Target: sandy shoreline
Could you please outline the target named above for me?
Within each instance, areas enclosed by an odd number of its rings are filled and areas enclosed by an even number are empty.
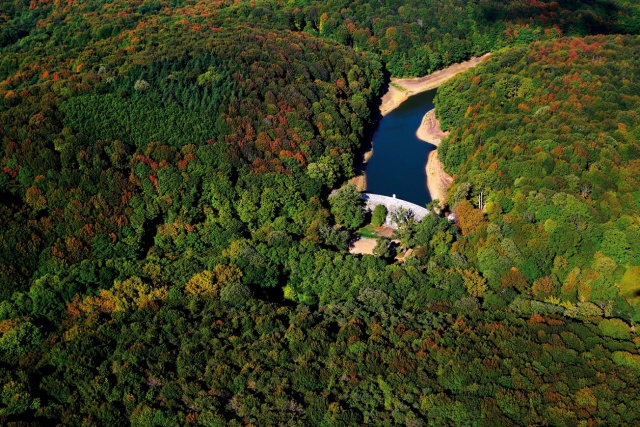
[[[438,87],[452,77],[473,67],[491,57],[491,52],[480,57],[458,64],[419,79],[406,79],[395,82],[407,89],[406,90],[392,95],[387,104],[383,104],[386,111],[381,114],[385,114],[397,107],[396,102],[401,99],[400,93],[407,95],[402,101],[411,95]],[[438,158],[437,149],[429,153],[425,169],[427,177],[427,187],[432,200],[439,200],[440,204],[444,204],[447,190],[454,179],[445,172],[442,162]],[[416,133],[417,138],[438,147],[440,143],[449,133],[442,131],[440,124],[435,115],[435,109],[426,113]]]
[[[393,78],[389,86],[388,92],[383,95],[380,107],[380,113],[384,116],[397,107],[410,96],[429,90],[436,88],[460,72],[465,71],[491,57],[491,52],[479,57],[474,57],[467,61],[449,66],[449,67],[435,72],[426,76],[416,78],[398,79]]]
[[[430,143],[436,146],[438,146],[442,139],[443,139],[450,133],[442,131],[440,124],[435,115],[435,108],[426,113],[422,120],[420,127],[417,129],[416,134],[417,138]]]
[[[443,206],[445,201],[446,193],[453,180],[453,178],[444,171],[442,163],[438,158],[437,149],[429,153],[427,163],[425,168],[427,176],[427,186],[432,200],[437,200],[440,202],[440,206]]]
[[[454,76],[473,67],[491,57],[491,52],[479,57],[474,57],[467,61],[452,65],[447,68],[422,77],[402,79],[392,79],[388,90],[381,99],[380,112],[383,117],[411,96],[438,87]],[[446,191],[452,180],[444,171],[441,163],[437,157],[437,149],[429,154],[426,167],[428,180],[428,190],[432,199],[437,199],[443,202]],[[437,146],[442,138],[446,136],[441,130],[434,113],[433,118],[438,126],[434,126],[432,122],[425,123],[429,114],[428,112],[416,134],[418,138]],[[359,191],[367,191],[366,174],[362,173],[348,181],[355,185]],[[373,148],[364,155],[363,165],[365,165],[373,153]]]
[[[446,195],[446,192],[454,179],[444,171],[443,166],[438,157],[437,149],[442,139],[448,135],[448,132],[443,132],[439,122],[435,116],[435,109],[432,109],[424,116],[420,126],[415,134],[421,140],[436,146],[436,150],[434,150],[429,153],[425,169],[427,176],[427,186],[432,200],[439,200],[442,206]]]

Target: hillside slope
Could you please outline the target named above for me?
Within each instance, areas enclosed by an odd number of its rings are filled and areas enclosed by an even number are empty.
[[[438,153],[448,171],[457,176],[449,194],[449,205],[458,205],[464,239],[459,246],[460,252],[475,263],[494,289],[499,290],[517,278],[519,290],[532,293],[539,299],[570,302],[589,301],[609,312],[627,318],[640,319],[637,278],[640,262],[639,219],[640,205],[640,83],[636,77],[640,71],[640,38],[612,36],[560,40],[508,51],[441,88],[436,100],[438,118],[452,133],[440,146]],[[478,208],[480,191],[483,195],[486,220],[464,200],[470,200]]]

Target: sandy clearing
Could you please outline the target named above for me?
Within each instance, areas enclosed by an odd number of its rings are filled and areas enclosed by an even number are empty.
[[[474,57],[467,61],[449,66],[449,67],[435,72],[426,76],[416,78],[402,79],[392,79],[388,91],[382,98],[380,108],[380,114],[385,115],[397,107],[410,96],[422,92],[438,87],[452,77],[461,72],[473,67],[483,61],[491,57],[491,52],[479,57]]]
[[[350,254],[373,254],[373,250],[378,242],[374,239],[368,238],[363,237],[353,243],[349,250]]]

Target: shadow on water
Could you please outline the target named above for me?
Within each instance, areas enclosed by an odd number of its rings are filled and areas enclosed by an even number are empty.
[[[426,185],[426,174],[425,167],[428,155],[436,147],[418,139],[415,134],[425,114],[434,108],[433,101],[437,89],[433,89],[413,96],[406,100],[397,108],[389,113],[380,120],[372,136],[373,155],[365,166],[367,178],[367,192],[397,197],[423,206],[431,200]]]
[[[378,128],[383,117],[380,112],[381,98],[380,98],[377,103],[370,107],[371,112],[370,121],[370,125],[366,126],[362,139],[363,143],[361,144],[356,157],[357,160],[355,166],[355,175],[361,175],[365,170],[367,165],[364,161],[365,155],[372,149],[373,137]],[[385,93],[388,91],[390,80],[390,76],[386,75],[385,78],[385,82],[382,87],[381,93]]]

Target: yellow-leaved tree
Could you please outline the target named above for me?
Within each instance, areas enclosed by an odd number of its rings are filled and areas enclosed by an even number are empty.
[[[123,281],[115,281],[112,289],[104,289],[100,290],[99,295],[85,298],[82,302],[75,302],[71,303],[67,310],[75,311],[72,306],[78,305],[79,310],[88,313],[95,311],[107,313],[120,312],[142,308],[156,301],[160,301],[166,298],[168,291],[168,287],[164,286],[155,288],[135,275]]]
[[[481,276],[479,272],[474,268],[470,268],[468,269],[458,269],[458,273],[460,274],[463,279],[463,283],[466,289],[470,296],[475,297],[482,297],[488,288],[485,278]]]
[[[221,264],[216,266],[213,270],[205,270],[194,275],[187,283],[185,287],[185,291],[192,296],[202,296],[210,298],[215,298],[223,288],[232,284],[241,284],[242,271],[235,264],[225,265]]]

